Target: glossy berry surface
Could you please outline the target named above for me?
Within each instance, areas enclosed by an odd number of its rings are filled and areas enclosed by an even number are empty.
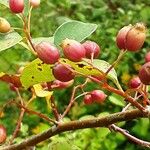
[[[150,62],[148,62],[142,66],[139,72],[139,77],[142,83],[146,85],[150,85]]]
[[[2,33],[6,33],[10,31],[11,27],[8,21],[4,18],[0,17],[0,32]]]
[[[61,46],[63,50],[63,52],[67,59],[68,59],[75,62],[81,61],[83,57],[84,58],[85,57],[85,53],[86,53],[85,49],[82,45],[82,44],[77,41],[68,39],[66,39],[62,42]]]
[[[49,64],[53,64],[57,62],[60,57],[60,55],[58,49],[49,43],[47,42],[42,42],[37,45],[35,47],[38,57],[45,63]]]
[[[93,58],[97,58],[98,57],[100,52],[100,48],[98,44],[92,41],[87,41],[82,44],[86,51],[86,57],[90,59],[92,56],[93,54]]]
[[[91,95],[92,94],[88,94],[84,96],[84,101],[83,99],[84,103],[84,104],[89,105],[93,103],[93,101]]]
[[[5,127],[2,125],[0,125],[0,143],[6,142],[5,141],[7,137],[7,135]]]
[[[10,10],[14,13],[22,13],[24,9],[24,0],[9,0],[9,4]]]
[[[148,52],[145,56],[145,62],[150,62],[150,52]]]
[[[102,103],[106,98],[107,96],[103,91],[99,90],[95,90],[91,92],[91,96],[93,100],[94,101],[98,103]]]
[[[129,82],[129,87],[132,88],[138,88],[141,84],[141,79],[140,81],[139,77],[136,77],[132,78]]]
[[[62,81],[63,82],[67,82],[75,78],[73,77],[75,76],[73,72],[70,70],[71,68],[69,65],[57,64],[53,67],[53,74],[56,79]]]
[[[37,8],[40,4],[40,0],[30,0],[30,5],[35,8],[36,6]]]

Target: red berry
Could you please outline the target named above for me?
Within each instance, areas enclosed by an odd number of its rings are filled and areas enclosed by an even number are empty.
[[[48,88],[51,89],[63,89],[67,88],[73,84],[74,80],[71,80],[67,82],[63,82],[58,80],[55,80],[52,82],[47,83]]]
[[[146,85],[150,85],[150,62],[148,62],[142,66],[139,72],[139,77],[142,83]]]
[[[145,62],[150,62],[150,52],[148,52],[145,56]]]
[[[132,78],[129,82],[129,87],[132,88],[138,88],[140,86],[141,82],[139,78],[140,77],[136,77]]]
[[[84,46],[83,48],[82,44],[77,41],[68,39],[65,39],[62,43],[61,45],[63,50],[63,52],[66,57],[67,58],[72,61],[77,62],[83,60],[81,59],[85,57],[85,51],[86,53]]]
[[[33,7],[38,7],[40,4],[40,0],[30,0],[30,5]]]
[[[37,45],[35,47],[38,57],[45,63],[49,64],[53,64],[57,62],[60,57],[60,55],[58,49],[50,44],[51,43],[46,42],[42,42]]]
[[[8,21],[4,18],[0,17],[0,32],[2,33],[6,33],[10,31],[11,27]]]
[[[56,64],[53,68],[53,74],[56,79],[62,81],[63,82],[67,82],[73,79],[75,75],[74,74],[70,69],[72,68],[68,65],[58,64]]]
[[[14,13],[22,13],[24,8],[24,0],[9,0],[9,2],[10,10]]]
[[[93,53],[93,58],[97,58],[98,57],[100,52],[100,48],[98,44],[92,41],[87,41],[82,44],[86,51],[86,57],[90,59]]]
[[[137,51],[143,46],[146,36],[146,28],[144,24],[142,23],[137,23],[135,26],[131,26],[131,25],[123,27],[119,32],[116,39],[117,45],[120,49],[124,49],[125,51],[125,49],[129,51]]]
[[[0,143],[6,142],[5,141],[7,137],[6,128],[2,125],[0,125]]]
[[[131,31],[132,25],[127,25],[129,26],[124,26],[118,33],[116,38],[116,42],[119,49],[124,49],[125,51],[126,47],[126,38],[127,34],[129,31],[130,29]]]
[[[87,105],[89,105],[93,103],[93,101],[91,95],[92,94],[88,94],[84,96],[84,103]]]
[[[99,90],[95,90],[91,92],[91,96],[94,101],[98,103],[101,103],[105,100],[107,96],[103,91]]]

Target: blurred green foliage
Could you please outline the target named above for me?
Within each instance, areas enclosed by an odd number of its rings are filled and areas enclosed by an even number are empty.
[[[98,28],[95,33],[88,38],[95,41],[101,46],[101,53],[100,58],[111,63],[117,58],[119,51],[115,43],[115,37],[119,29],[128,24],[134,24],[137,22],[144,22],[150,29],[150,1],[140,0],[124,0],[120,1],[116,0],[41,0],[41,6],[33,10],[31,22],[31,32],[33,38],[40,37],[47,37],[52,36],[57,27],[67,20],[71,19],[98,24]],[[65,133],[58,136],[58,135],[38,145],[36,149],[43,150],[49,150],[49,142],[61,139],[59,141],[65,140],[75,146],[70,149],[93,150],[142,150],[143,148],[133,144],[121,135],[117,133],[110,133],[108,129],[104,128],[98,128],[96,129],[88,129]],[[127,86],[127,82],[131,76],[136,75],[140,66],[144,63],[144,56],[147,51],[149,51],[150,38],[149,29],[147,32],[147,39],[141,51],[137,53],[127,53],[119,65],[116,70],[120,81],[125,89]],[[33,59],[32,54],[27,50],[23,49],[20,45],[16,45],[16,46],[1,53],[0,54],[0,71],[11,73],[15,73],[21,65]],[[120,111],[122,107],[121,105],[117,105],[108,100],[105,104],[100,105],[94,104],[89,106],[85,106],[82,101],[82,99],[79,99],[78,103],[75,104],[71,111],[65,119],[67,121],[80,118],[86,116],[84,119],[90,115],[98,116],[100,114],[109,112],[110,113]],[[15,140],[17,142],[32,134],[36,134],[46,129],[50,126],[42,120],[32,115],[25,115],[22,126],[20,137]],[[149,140],[150,142],[150,124],[148,119],[139,119],[118,125],[130,131],[134,135],[142,139]],[[19,112],[19,110],[13,105],[9,105],[4,111],[0,119],[0,123],[3,123],[7,129],[8,135],[11,135],[15,127]],[[71,88],[63,90],[58,90],[54,91],[60,112],[64,111],[64,106],[68,104],[70,93],[71,95]],[[1,106],[11,99],[15,98],[16,96],[15,92],[11,91],[8,84],[0,82],[0,106]],[[7,18],[13,27],[20,27],[21,23],[15,15],[11,14],[7,8],[0,6],[0,16]],[[31,104],[31,108],[38,111],[52,116],[52,113],[47,108],[46,100],[39,98]],[[89,83],[85,90],[89,91],[99,87],[90,83]],[[27,99],[31,96],[27,92],[22,94],[25,99]],[[83,78],[78,78],[75,83],[83,82]]]

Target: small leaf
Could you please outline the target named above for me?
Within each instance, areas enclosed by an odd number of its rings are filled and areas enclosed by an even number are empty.
[[[111,94],[113,95],[109,96],[108,100],[109,98],[110,102],[118,106],[122,106],[121,107],[125,106],[125,103],[124,98],[116,94]]]
[[[62,41],[63,40],[67,38],[69,39],[73,39],[80,42],[82,41],[89,36],[96,30],[97,26],[96,24],[85,23],[78,21],[69,21],[64,23],[55,31],[54,36],[54,41],[55,45],[59,47]]]
[[[40,59],[36,59],[33,61],[25,67],[21,75],[21,78],[20,78],[22,85],[26,88],[28,88],[33,85],[43,82],[49,82],[54,80],[55,79],[52,73],[52,66],[54,65],[50,65],[43,63]]]
[[[36,96],[41,97],[46,97],[50,98],[52,96],[53,92],[44,90],[43,88],[40,84],[36,84],[34,85],[33,86],[33,87],[35,91]]]
[[[6,34],[0,34],[0,51],[6,50],[7,49],[15,45],[21,41],[22,39],[22,38],[18,33],[13,31],[14,32],[10,32]]]

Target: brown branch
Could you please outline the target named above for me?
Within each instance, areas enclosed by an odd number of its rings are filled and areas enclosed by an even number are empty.
[[[20,150],[28,146],[32,146],[37,144],[53,136],[63,132],[68,131],[80,129],[90,128],[101,127],[107,127],[110,125],[118,122],[131,120],[143,117],[146,117],[144,118],[150,117],[150,111],[147,110],[147,115],[146,113],[142,113],[140,110],[134,109],[135,110],[131,110],[123,112],[116,113],[103,117],[90,119],[88,120],[72,121],[65,123],[59,124],[57,127],[56,125],[51,128],[48,130],[36,135],[32,136],[18,144],[13,144],[15,145],[8,146],[1,148],[0,149],[1,150]]]
[[[139,139],[128,133],[129,132],[113,124],[112,126],[111,124],[111,130],[112,128],[115,132],[119,132],[125,136],[130,140],[139,145],[147,148],[150,148],[150,142],[149,142]]]

